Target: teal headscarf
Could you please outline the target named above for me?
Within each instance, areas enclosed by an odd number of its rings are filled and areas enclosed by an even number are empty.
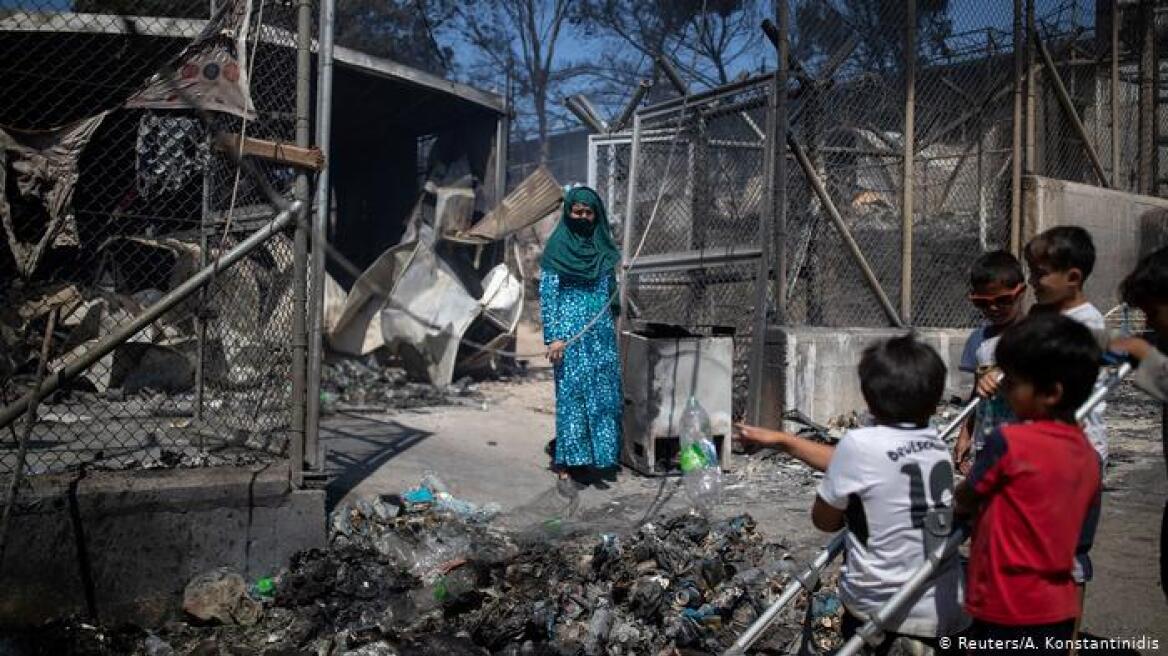
[[[541,267],[552,270],[562,275],[583,280],[595,280],[614,271],[621,258],[612,238],[608,221],[602,201],[594,190],[585,186],[578,186],[569,190],[564,199],[561,218],[545,247],[541,261]],[[571,206],[578,203],[588,205],[594,211],[594,220],[590,222],[570,217]]]

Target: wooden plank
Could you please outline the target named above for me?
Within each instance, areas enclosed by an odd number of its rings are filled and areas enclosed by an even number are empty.
[[[279,163],[316,171],[323,169],[324,163],[324,155],[317,147],[305,148],[291,144],[258,139],[251,137],[244,137],[242,154]],[[222,152],[229,153],[240,153],[240,135],[232,133],[221,134],[216,143],[216,148]]]

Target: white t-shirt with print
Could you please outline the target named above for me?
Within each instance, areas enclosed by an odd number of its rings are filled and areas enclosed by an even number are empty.
[[[844,572],[840,586],[841,600],[849,611],[863,619],[883,606],[926,561],[926,549],[934,553],[944,541],[952,524],[953,492],[953,469],[947,448],[933,428],[909,428],[875,426],[850,430],[840,441],[816,493],[828,504],[847,513]],[[925,637],[953,635],[968,626],[969,619],[963,611],[963,575],[956,555],[941,564],[931,585],[899,621],[885,627],[891,631]]]
[[[1101,462],[1105,467],[1108,457],[1108,447],[1107,428],[1103,416],[1106,406],[1106,402],[1100,402],[1087,416],[1084,421],[1084,432],[1100,457]],[[1065,311],[1061,314],[1084,325],[1091,330],[1097,332],[1106,330],[1106,321],[1104,315],[1092,304],[1088,302]],[[1100,371],[1099,382],[1106,380],[1106,372]]]

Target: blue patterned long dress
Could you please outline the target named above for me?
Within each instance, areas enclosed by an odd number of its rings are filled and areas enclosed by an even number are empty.
[[[580,339],[567,346],[562,362],[555,367],[556,402],[556,430],[555,463],[561,466],[589,466],[607,468],[617,465],[621,431],[621,410],[622,404],[620,366],[614,322],[611,312],[606,311]],[[545,345],[561,339],[566,341],[582,330],[597,313],[607,308],[616,284],[612,275],[589,281],[565,277],[546,269],[541,273],[540,288],[541,315]]]

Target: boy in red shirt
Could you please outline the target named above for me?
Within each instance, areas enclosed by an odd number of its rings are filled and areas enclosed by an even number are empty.
[[[976,458],[970,477],[957,488],[958,510],[977,511],[967,577],[966,608],[975,621],[971,634],[974,653],[1020,648],[1033,653],[1066,653],[1081,609],[1079,592],[1072,574],[1076,550],[1090,544],[1101,480],[1097,454],[1073,415],[1091,393],[1099,371],[1100,349],[1090,331],[1078,321],[1056,314],[1036,314],[1004,332],[996,350],[997,363],[1005,373],[1002,385],[1008,404],[1021,423],[1002,426],[988,436],[985,448]]]

